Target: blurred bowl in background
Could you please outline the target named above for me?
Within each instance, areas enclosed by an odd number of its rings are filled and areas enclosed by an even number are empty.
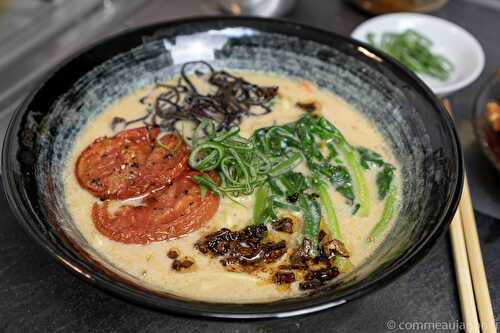
[[[348,1],[364,11],[374,14],[380,14],[398,12],[430,12],[438,9],[444,6],[449,0],[350,0]]]
[[[228,14],[238,16],[243,15],[248,16],[277,17],[285,15],[292,10],[296,3],[296,0],[210,0],[210,3],[215,6],[217,10],[224,14]]]
[[[500,132],[495,132],[487,118],[486,113],[486,107],[489,102],[496,102],[500,104],[500,69],[498,69],[486,82],[477,95],[475,102],[475,112],[473,120],[476,135],[483,151],[500,173]]]

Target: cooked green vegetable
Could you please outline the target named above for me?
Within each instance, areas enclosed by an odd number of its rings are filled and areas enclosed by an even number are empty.
[[[296,205],[292,203],[288,203],[283,200],[285,196],[292,195],[301,192],[308,187],[305,177],[302,174],[294,172],[289,172],[277,178],[272,178],[266,183],[257,188],[255,196],[255,202],[253,214],[254,224],[263,224],[268,223],[277,218],[277,213],[276,209],[279,208],[297,212],[301,209]],[[277,182],[279,181],[286,188],[283,192]]]
[[[269,176],[271,177],[275,177],[285,173],[291,170],[300,163],[302,159],[302,155],[300,153],[296,152],[290,155],[287,159],[280,162],[277,165],[273,166],[269,172]]]
[[[305,116],[298,121],[295,129],[300,142],[309,168],[313,173],[326,177],[336,190],[346,198],[350,204],[354,204],[355,196],[351,173],[344,165],[338,155],[337,147],[341,145],[348,145],[345,139],[338,129],[324,118],[313,116]],[[321,141],[326,142],[329,152],[328,158],[325,158],[322,153],[318,148]]]
[[[278,218],[276,212],[276,207],[274,207],[274,201],[272,200],[266,200],[264,209],[261,214],[261,215],[257,217],[254,223],[257,224],[266,224],[270,223]]]
[[[233,128],[224,132],[216,132],[213,124],[205,123],[200,124],[201,130],[196,129],[195,133],[206,132],[205,137],[201,138],[197,135],[193,142],[197,143],[192,152],[189,159],[190,166],[201,171],[218,170],[221,183],[218,187],[220,192],[236,196],[243,194],[249,194],[265,182],[291,171],[305,157],[309,169],[315,174],[325,178],[334,186],[336,190],[346,198],[350,204],[359,204],[359,211],[363,217],[369,214],[369,193],[367,187],[356,152],[345,139],[338,129],[324,118],[308,114],[295,123],[258,129],[250,139],[246,139],[239,136],[239,128]],[[321,142],[326,143],[329,151],[329,155],[327,159],[318,147]]]
[[[300,194],[298,199],[299,205],[302,210],[303,214],[304,229],[303,231],[304,237],[308,239],[311,244],[310,255],[314,257],[318,255],[319,251],[318,249],[320,224],[321,218],[321,209],[318,203],[315,199],[310,196],[304,194]]]
[[[383,211],[382,215],[377,223],[373,228],[370,233],[369,239],[374,239],[378,237],[385,229],[391,220],[395,212],[396,208],[397,190],[395,186],[391,186],[391,187],[385,202]]]
[[[199,185],[211,190],[215,195],[220,196],[221,193],[217,187],[213,182],[207,175],[202,175],[204,176],[194,176],[193,179],[196,183],[200,184]],[[201,189],[200,192],[204,191],[206,195],[206,188],[205,190]],[[202,193],[199,194],[201,194],[203,197]]]
[[[266,208],[267,204],[267,200],[269,200],[269,186],[266,184],[264,184],[257,188],[255,198],[255,202],[253,210],[253,214],[254,222],[255,224],[259,224],[266,221],[262,220],[262,216]]]
[[[200,195],[201,199],[204,199],[205,198],[208,191],[208,187],[202,184],[198,184],[200,185]]]
[[[239,128],[232,128],[228,131],[215,132],[213,124],[202,123],[198,126],[203,126],[202,130],[206,133],[204,137],[198,137],[198,135],[192,140],[198,144],[193,148],[189,158],[189,163],[192,168],[204,172],[214,170],[218,171],[220,181],[220,185],[216,185],[210,178],[206,178],[204,182],[210,182],[212,187],[217,187],[219,193],[223,193],[230,196],[237,196],[241,194],[252,194],[256,188],[266,182],[269,173],[273,165],[267,157],[256,149],[254,143],[250,140],[239,136]],[[278,165],[276,172],[287,172],[287,166],[291,170],[295,165]],[[202,132],[196,128],[195,133]]]
[[[336,256],[335,261],[335,265],[341,274],[349,271],[352,269],[353,265],[350,259],[340,256]]]
[[[191,167],[196,169],[200,171],[207,171],[215,169],[218,166],[225,155],[225,148],[221,145],[217,143],[213,142],[208,142],[200,145],[195,148],[191,154],[189,159],[189,163]],[[203,154],[203,158],[199,158],[197,157]]]
[[[345,162],[353,181],[356,198],[360,206],[359,213],[363,216],[369,216],[369,193],[367,184],[363,174],[356,150],[350,145],[338,129],[326,119],[322,117],[317,117],[309,116],[311,124],[312,131],[322,139],[334,145],[335,150],[339,152]],[[332,183],[334,186],[339,184]]]
[[[344,143],[339,144],[339,150],[343,155],[350,170],[355,186],[356,193],[359,205],[360,205],[359,210],[360,215],[365,217],[369,215],[370,201],[368,186],[364,177],[361,166],[358,160],[357,153],[348,143],[344,142]]]
[[[376,181],[378,189],[378,196],[380,200],[383,200],[386,196],[392,184],[394,177],[394,168],[392,165],[388,164],[384,164],[384,166],[382,170],[377,175]]]
[[[423,35],[410,28],[402,33],[383,32],[377,43],[374,33],[367,33],[367,39],[369,44],[382,50],[395,58],[415,72],[425,74],[443,81],[449,78],[454,69],[453,64],[443,56],[438,54],[433,53],[431,49],[433,45],[432,41]]]
[[[289,196],[293,195],[297,193],[301,193],[308,188],[307,180],[305,176],[300,173],[296,172],[290,172],[283,175],[278,178],[279,182],[285,187],[286,191],[286,195]]]
[[[358,154],[360,155],[360,162],[362,167],[366,170],[376,167],[380,167],[384,165],[384,162],[381,156],[377,153],[369,149],[362,147],[357,147]]]
[[[378,172],[376,180],[379,200],[384,200],[394,179],[394,168],[391,164],[384,162],[381,156],[377,153],[369,149],[361,147],[358,147],[357,149],[360,156],[360,162],[364,169],[371,169],[377,167],[381,170]]]
[[[330,180],[331,184],[335,187],[336,191],[343,195],[347,199],[351,202],[354,202],[355,196],[353,190],[352,179],[350,174],[347,168],[342,165],[332,165],[334,166],[327,167],[323,169],[322,173]]]
[[[274,207],[279,208],[285,209],[291,211],[299,212],[300,210],[300,208],[292,204],[287,203],[275,198],[272,198]]]
[[[193,149],[189,159],[190,166],[202,172],[217,171],[220,183],[216,185],[208,175],[193,177],[202,187],[202,196],[209,189],[217,195],[223,194],[234,200],[234,196],[251,194],[255,192],[255,205],[253,211],[254,224],[266,224],[278,219],[278,208],[290,211],[302,211],[304,223],[304,235],[311,243],[314,253],[318,253],[318,236],[321,218],[321,209],[325,214],[325,221],[332,239],[341,239],[341,232],[334,206],[327,189],[328,183],[352,205],[352,214],[358,213],[363,216],[369,215],[370,196],[363,170],[378,167],[377,182],[379,197],[382,201],[393,186],[394,168],[385,162],[379,154],[368,149],[352,147],[339,130],[325,118],[314,115],[307,115],[295,122],[284,125],[258,129],[249,139],[241,137],[237,128],[216,132],[213,124],[201,123],[193,136]],[[311,174],[306,176],[294,169],[304,159]],[[318,200],[306,193],[315,193],[319,195]],[[386,215],[390,213],[389,206]]]
[[[268,184],[270,188],[272,193],[277,196],[284,196],[285,194],[284,190],[278,184],[276,179],[271,178],[271,179],[268,180]]]
[[[327,189],[326,185],[320,181],[314,181],[313,185],[315,189],[319,194],[321,203],[325,211],[326,219],[326,224],[330,232],[330,236],[334,239],[341,240],[341,235],[340,226],[338,222],[334,207]]]

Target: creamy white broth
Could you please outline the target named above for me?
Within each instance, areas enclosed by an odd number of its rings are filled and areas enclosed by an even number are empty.
[[[226,227],[232,230],[239,230],[251,223],[254,199],[253,195],[239,198],[243,207],[223,197],[216,215],[202,228],[180,239],[141,245],[122,244],[111,240],[100,234],[94,226],[91,216],[91,207],[98,200],[80,186],[74,174],[75,163],[80,153],[98,137],[114,135],[110,125],[113,118],[118,116],[130,120],[146,114],[145,106],[138,101],[149,92],[150,88],[136,92],[116,101],[106,110],[89,121],[88,125],[78,135],[65,166],[64,182],[67,207],[76,225],[87,241],[110,262],[120,269],[143,280],[148,285],[181,296],[204,301],[240,303],[251,302],[265,302],[298,295],[304,293],[298,289],[298,283],[292,283],[289,288],[278,287],[270,281],[268,275],[229,272],[219,263],[219,259],[203,255],[194,248],[194,243],[208,233]],[[308,83],[272,75],[255,73],[237,73],[250,82],[265,86],[279,86],[279,99],[270,114],[245,118],[240,127],[242,136],[250,136],[256,129],[274,124],[278,125],[296,121],[305,113],[295,106],[295,102],[317,100],[321,106],[320,114],[337,126],[351,144],[369,148],[379,153],[385,161],[397,166],[397,162],[380,134],[366,118],[341,99]],[[343,240],[351,254],[351,260],[354,266],[361,264],[377,246],[384,235],[376,241],[367,242],[368,234],[382,214],[383,203],[377,199],[375,170],[364,173],[370,189],[370,213],[367,218],[351,214],[352,206],[346,204],[345,199],[331,188],[330,192],[341,228]],[[195,265],[185,272],[174,271],[171,267],[172,260],[165,255],[171,249],[178,249],[181,258],[186,256],[194,259]],[[289,251],[297,244],[297,233],[286,238]],[[400,189],[399,173],[396,172],[396,183]],[[275,232],[271,231],[271,237],[284,237]],[[299,166],[300,171],[305,170],[305,166]]]

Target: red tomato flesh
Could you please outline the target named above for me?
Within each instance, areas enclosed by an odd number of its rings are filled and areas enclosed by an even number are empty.
[[[142,127],[123,131],[112,137],[106,137],[98,138],[81,153],[76,163],[75,174],[81,186],[96,196],[102,199],[125,199],[145,194],[170,184],[177,177],[188,168],[188,150],[182,139],[172,134],[168,134],[161,137],[160,141],[164,147],[157,144],[156,139],[160,133],[158,128],[150,128]]]
[[[209,190],[202,199],[199,185],[194,182],[192,178],[202,173],[195,171],[187,171],[171,184],[160,190],[153,192],[143,199],[142,205],[123,205],[113,212],[109,211],[110,201],[93,204],[92,217],[97,230],[102,234],[115,241],[130,244],[145,244],[157,241],[176,239],[198,229],[214,216],[219,204],[219,198]],[[216,181],[215,175],[210,173],[210,177]]]

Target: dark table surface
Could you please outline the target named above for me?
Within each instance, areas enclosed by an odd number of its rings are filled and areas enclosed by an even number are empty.
[[[154,332],[158,331],[207,332],[278,332],[282,331],[333,332],[387,332],[387,322],[392,320],[403,327],[417,323],[443,323],[449,326],[459,323],[461,319],[449,238],[448,234],[442,236],[429,254],[411,270],[387,286],[355,301],[330,310],[302,317],[259,321],[220,321],[189,318],[157,312],[142,308],[113,297],[88,285],[72,276],[27,236],[13,217],[2,193],[0,199],[1,222],[0,227],[0,332],[92,332],[96,331],[113,332]],[[500,64],[500,46],[498,36],[500,29],[500,11],[494,7],[479,5],[473,1],[454,0],[446,7],[434,14],[458,23],[471,32],[479,39],[485,49],[487,57],[486,67],[481,78],[469,87],[451,97],[451,101],[457,114],[458,127],[464,147],[474,198],[474,206],[495,216],[495,186],[500,189],[500,178],[480,153],[473,137],[470,121],[473,99],[481,84]],[[356,11],[341,1],[303,0],[290,15],[291,19],[347,35],[358,24],[369,17]],[[500,319],[500,259],[496,256],[500,251],[500,220],[476,211],[477,222],[490,289],[496,316]],[[139,12],[124,24],[128,26],[163,18],[158,13],[163,9],[160,1]],[[196,2],[184,1],[169,1],[169,6],[176,2],[182,7],[191,10],[183,14],[198,14]]]

